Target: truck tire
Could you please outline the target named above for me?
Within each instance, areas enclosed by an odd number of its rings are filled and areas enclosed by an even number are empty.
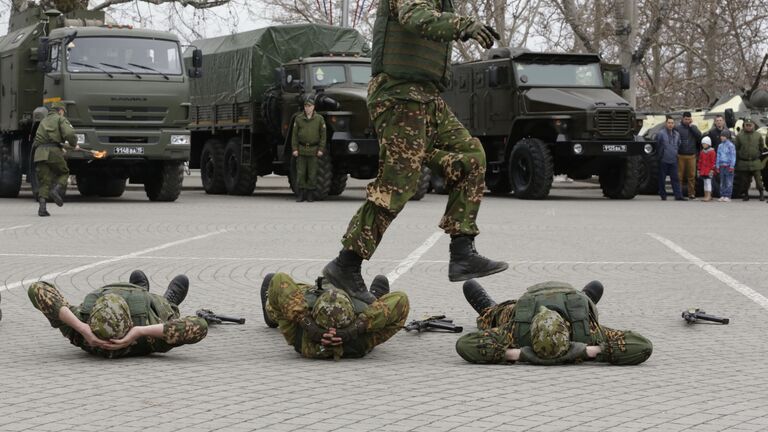
[[[203,188],[207,194],[222,194],[226,193],[226,187],[224,183],[224,146],[218,139],[208,139],[205,143],[201,153],[200,171]]]
[[[323,156],[319,157],[317,171],[316,188],[314,192],[314,199],[318,201],[324,200],[328,197],[331,187],[333,172],[332,162],[329,156],[324,153]]]
[[[150,201],[169,202],[175,201],[180,195],[182,188],[184,173],[184,166],[182,161],[167,161],[155,165],[153,170],[147,176],[144,186],[146,194]]]
[[[102,197],[109,197],[116,198],[122,196],[126,188],[126,179],[122,178],[109,177],[101,179],[101,186],[98,195]]]
[[[19,164],[11,160],[0,161],[0,198],[14,198],[18,196],[21,190],[22,178],[22,173]]]
[[[445,181],[445,179],[442,175],[433,173],[430,177],[430,188],[429,188],[431,192],[437,194],[444,195],[448,193]]]
[[[231,138],[226,145],[224,153],[224,183],[228,194],[246,196],[252,195],[255,188],[256,180],[255,169],[251,166],[243,166],[241,159],[241,143],[240,138]]]
[[[549,148],[544,142],[536,138],[524,138],[516,143],[510,155],[508,172],[510,183],[514,190],[514,196],[523,199],[545,199],[549,194],[553,180],[553,159]]]
[[[76,175],[77,188],[81,196],[87,197],[99,195],[100,194],[99,181],[100,179],[96,177],[84,176]]]
[[[604,196],[613,199],[632,199],[637,195],[639,174],[640,157],[636,156],[631,156],[614,162],[606,163],[601,167],[599,178],[600,185],[603,192]]]
[[[343,174],[337,173],[332,176],[331,180],[331,184],[328,195],[331,196],[337,196],[342,194],[347,186],[348,174],[344,173]]]
[[[426,194],[430,186],[431,170],[426,166],[422,166],[418,185],[417,186],[416,192],[410,199],[410,201],[420,201]]]
[[[638,193],[646,195],[654,195],[658,193],[658,173],[659,165],[657,155],[653,154],[654,155],[645,155],[641,156],[641,160],[639,166]]]

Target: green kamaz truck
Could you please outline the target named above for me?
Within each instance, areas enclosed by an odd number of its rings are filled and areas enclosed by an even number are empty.
[[[604,197],[617,199],[632,199],[637,194],[640,157],[653,153],[653,145],[637,140],[635,112],[628,102],[616,94],[612,89],[628,86],[626,72],[604,73],[599,55],[590,54],[535,53],[524,49],[498,48],[487,51],[485,60],[453,65],[453,80],[443,96],[459,120],[483,143],[487,158],[486,185],[494,193],[513,193],[516,197],[526,199],[544,199],[549,195],[554,175],[565,174],[574,179],[585,179],[598,175]]]
[[[228,36],[195,41],[194,45],[202,50],[206,68],[206,76],[193,82],[191,88],[192,168],[199,167],[205,192],[213,194],[249,195],[253,192],[257,177],[269,174],[288,175],[292,188],[296,191],[294,179],[295,162],[291,155],[290,139],[294,116],[302,109],[302,101],[309,96],[315,99],[316,111],[324,116],[328,129],[328,153],[320,159],[315,199],[323,199],[330,195],[339,195],[344,191],[348,177],[367,179],[375,177],[378,167],[378,144],[366,108],[367,85],[370,79],[371,71],[367,45],[362,35],[353,29],[312,24],[274,26]]]
[[[78,11],[65,15],[54,10],[44,11],[37,6],[12,15],[8,34],[0,38],[0,197],[16,197],[19,193],[24,173],[29,182],[34,183],[34,167],[31,161],[31,149],[37,124],[46,114],[45,104],[60,101],[66,104],[68,117],[75,129],[80,147],[108,153],[104,159],[94,159],[89,152],[68,152],[67,159],[71,173],[77,177],[77,187],[82,195],[113,197],[122,195],[127,181],[143,184],[148,198],[154,201],[175,201],[181,192],[185,161],[189,161],[190,135],[186,128],[189,122],[189,79],[201,74],[201,57],[199,51],[192,68],[188,72],[183,69],[182,54],[178,38],[169,32],[135,29],[124,26],[106,25],[104,13],[97,11]]]

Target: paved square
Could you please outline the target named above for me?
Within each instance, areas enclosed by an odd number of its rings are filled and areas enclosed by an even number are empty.
[[[301,359],[261,317],[259,287],[265,274],[279,270],[310,282],[338,250],[340,236],[363,197],[362,182],[350,182],[353,188],[334,200],[304,204],[294,203],[284,178],[260,178],[253,197],[207,196],[198,188],[186,189],[176,203],[149,203],[140,190],[131,190],[119,199],[85,199],[72,192],[64,208],[51,207],[52,218],[39,218],[28,191],[22,199],[0,200],[0,309],[0,431],[293,431],[483,431],[768,430],[768,344],[764,336],[768,323],[768,259],[765,255],[768,206],[755,200],[745,203],[663,202],[647,195],[628,201],[603,200],[598,187],[587,183],[557,184],[549,200],[532,202],[487,195],[480,213],[478,248],[485,256],[509,261],[510,270],[482,281],[497,300],[519,297],[528,285],[547,280],[563,280],[578,286],[597,278],[607,287],[600,305],[601,322],[611,327],[636,330],[653,341],[654,353],[646,363],[631,368],[592,364],[556,367],[470,365],[453,350],[458,334],[399,334],[361,360],[315,361]],[[125,279],[138,267],[150,276],[153,291],[162,293],[167,282],[178,273],[188,274],[192,286],[181,312],[190,314],[202,307],[247,318],[246,325],[213,326],[206,340],[156,356],[108,361],[90,356],[68,343],[28,301],[25,287],[43,276],[55,282],[71,303],[78,303],[88,291],[107,283]],[[473,331],[474,313],[461,294],[461,284],[447,281],[448,237],[433,237],[446,197],[429,194],[423,201],[410,203],[390,229],[374,259],[363,268],[368,281],[380,272],[396,279],[392,288],[409,293],[412,319],[441,312]],[[679,313],[690,306],[731,318],[731,325],[686,325]]]

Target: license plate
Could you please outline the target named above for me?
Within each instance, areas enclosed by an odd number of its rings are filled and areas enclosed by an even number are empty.
[[[602,148],[603,148],[603,152],[609,152],[613,153],[620,152],[626,152],[627,150],[627,145],[603,145]]]
[[[144,153],[144,148],[142,147],[115,147],[114,150],[114,154],[117,155],[143,155]]]

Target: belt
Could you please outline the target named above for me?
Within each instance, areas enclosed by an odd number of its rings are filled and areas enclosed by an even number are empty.
[[[319,144],[302,143],[300,143],[300,146],[309,147],[311,147],[319,145]]]
[[[745,161],[750,161],[748,162],[755,161],[756,161],[760,159],[759,156],[758,158],[754,158],[750,159],[739,158],[738,160]]]
[[[43,144],[39,144],[38,147],[62,147],[61,144],[55,143],[47,143]]]

